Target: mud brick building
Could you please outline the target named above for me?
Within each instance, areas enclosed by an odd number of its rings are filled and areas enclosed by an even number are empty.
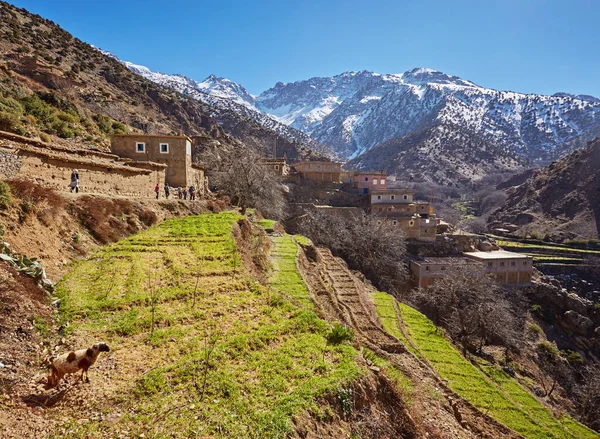
[[[111,136],[111,153],[137,162],[156,163],[167,165],[165,173],[165,181],[160,183],[167,183],[172,187],[194,185],[201,193],[206,185],[203,167],[193,164],[192,159],[192,140],[187,136],[175,136],[140,134],[121,134]]]

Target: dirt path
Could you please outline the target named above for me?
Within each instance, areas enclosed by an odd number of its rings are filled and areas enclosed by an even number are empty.
[[[341,321],[354,329],[359,342],[390,362],[412,381],[413,391],[411,414],[424,428],[425,432],[433,437],[448,438],[516,438],[521,437],[481,412],[450,389],[429,366],[410,353],[402,343],[384,330],[377,315],[370,293],[374,291],[373,287],[359,278],[349,270],[343,260],[333,256],[328,249],[317,248],[310,252],[312,261],[308,259],[305,254],[301,252],[299,264],[302,274],[320,308],[330,321]]]

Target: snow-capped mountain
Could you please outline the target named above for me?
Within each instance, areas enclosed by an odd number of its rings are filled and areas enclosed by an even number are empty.
[[[331,77],[318,77],[286,84],[280,82],[257,96],[253,96],[242,86],[232,81],[212,75],[200,82],[182,75],[170,75],[154,72],[145,67],[121,61],[130,69],[148,79],[200,100],[213,108],[217,119],[225,119],[233,112],[250,119],[292,141],[303,144],[322,153],[326,151],[324,144],[340,157],[351,159],[351,166],[383,168],[395,173],[404,167],[417,174],[434,170],[438,181],[450,182],[454,179],[476,180],[488,173],[513,169],[535,161],[553,159],[584,145],[585,141],[600,133],[600,99],[586,95],[573,95],[561,92],[551,96],[528,94],[484,88],[470,81],[427,68],[416,68],[401,74],[380,74],[368,71],[348,72]],[[442,161],[439,154],[446,156]]]
[[[120,62],[133,72],[151,81],[203,102],[211,107],[214,112],[213,116],[222,123],[226,120],[230,120],[232,112],[245,118],[255,121],[268,130],[272,131],[288,142],[313,150],[325,156],[333,156],[330,150],[301,131],[295,129],[277,120],[273,117],[256,109],[254,105],[255,98],[242,86],[230,80],[211,75],[201,82],[180,74],[168,74],[152,71],[148,67],[121,60],[111,53],[97,48],[102,53],[115,59]]]
[[[575,96],[564,93],[548,96],[501,91],[481,87],[472,82],[429,69],[417,68],[404,73],[383,75],[367,71],[345,73],[329,78],[317,78],[286,84],[279,83],[256,98],[256,107],[295,128],[302,130],[341,155],[352,158],[394,137],[405,136],[439,124],[461,127],[486,139],[508,147],[517,155],[530,160],[552,158],[555,148],[582,135],[592,128],[600,125],[600,100],[586,95]]]

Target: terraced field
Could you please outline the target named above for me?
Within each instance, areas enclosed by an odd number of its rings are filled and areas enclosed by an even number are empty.
[[[554,417],[552,412],[514,380],[501,370],[489,364],[480,369],[464,358],[461,354],[443,335],[427,317],[410,307],[395,301],[393,297],[385,293],[374,293],[374,299],[378,313],[385,327],[391,334],[404,341],[412,352],[419,357],[428,361],[453,390],[473,404],[482,411],[527,438],[540,439],[545,438],[575,439],[598,438],[597,434],[567,416]]]
[[[307,291],[294,266],[296,245],[290,236],[276,240],[271,288],[263,287],[241,265],[231,230],[239,216],[231,212],[169,220],[158,226],[102,249],[90,258],[75,265],[58,286],[62,319],[70,322],[67,344],[85,346],[102,339],[111,346],[110,356],[102,356],[90,372],[92,385],[72,386],[62,397],[65,401],[52,413],[62,425],[56,432],[56,437],[84,438],[93,437],[216,437],[284,437],[293,427],[291,417],[306,410],[319,413],[318,398],[344,388],[365,371],[355,361],[358,352],[346,343],[330,347],[325,340],[330,326],[313,313]]]

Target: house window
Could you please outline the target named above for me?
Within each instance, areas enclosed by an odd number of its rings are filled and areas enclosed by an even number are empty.
[[[525,261],[523,263],[524,266],[528,265],[528,263],[529,262]]]
[[[136,152],[140,153],[144,153],[145,151],[145,143],[141,142],[137,142],[136,145]]]
[[[169,144],[167,143],[160,143],[159,147],[160,149],[160,153],[169,153]]]
[[[395,195],[391,195],[390,199],[391,197],[391,200],[393,200],[395,199]]]
[[[278,171],[279,169],[279,165],[275,165],[275,170]]]
[[[492,262],[488,262],[488,267],[492,267],[493,263]]]
[[[403,197],[404,200],[407,200],[408,198],[407,194],[406,196],[405,194]]]
[[[446,269],[445,265],[444,267],[443,265],[441,268],[441,271],[445,271]]]
[[[502,262],[504,261],[500,262],[500,266],[504,266],[504,262]]]
[[[377,185],[377,179],[373,179],[373,185]]]
[[[515,266],[516,263],[513,261],[511,262],[511,266]]]
[[[377,198],[379,200],[381,200],[381,195],[378,195]]]
[[[368,181],[368,177],[365,177],[365,181]]]
[[[414,224],[414,220],[410,220],[409,222],[409,226],[414,226],[415,222]]]
[[[388,211],[390,211],[390,213],[393,209],[393,207],[388,207]]]
[[[397,220],[393,220],[392,223],[392,225],[397,225]]]
[[[425,271],[430,271],[430,270],[429,266],[426,266],[425,269]]]

